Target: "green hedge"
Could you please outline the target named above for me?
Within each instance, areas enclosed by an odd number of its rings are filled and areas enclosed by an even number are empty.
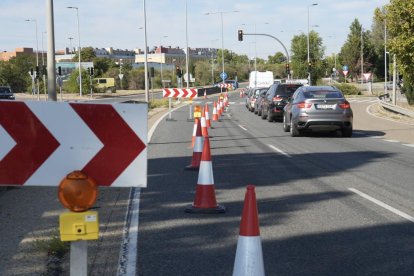
[[[355,86],[351,84],[340,83],[342,84],[337,84],[335,85],[338,89],[342,91],[344,95],[361,95],[361,91]]]

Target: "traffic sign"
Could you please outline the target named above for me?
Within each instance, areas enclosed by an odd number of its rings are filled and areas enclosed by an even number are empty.
[[[228,76],[226,72],[222,72],[221,74],[220,72],[220,76],[222,80],[228,79],[227,78]]]
[[[118,75],[120,80],[122,80],[124,75],[125,74],[120,74]]]
[[[364,77],[367,81],[371,78],[372,73],[363,73]]]
[[[170,88],[164,88],[163,91],[163,97],[183,98],[196,98],[198,95],[198,90],[196,89],[188,89]]]
[[[349,71],[349,70],[348,66],[344,65],[342,69],[344,71]]]
[[[0,185],[51,186],[58,186],[62,178],[72,171],[79,170],[94,178],[98,186],[127,187],[146,187],[147,171],[147,104],[132,105],[126,104],[104,104],[39,102],[1,101],[0,106],[0,140],[4,143],[0,149]]]
[[[343,70],[343,73],[345,77],[347,76],[348,72],[349,71]]]

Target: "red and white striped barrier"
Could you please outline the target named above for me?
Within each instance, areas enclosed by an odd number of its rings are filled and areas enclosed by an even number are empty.
[[[198,90],[193,88],[188,89],[170,88],[164,88],[163,91],[163,97],[184,98],[196,98],[198,95]]]

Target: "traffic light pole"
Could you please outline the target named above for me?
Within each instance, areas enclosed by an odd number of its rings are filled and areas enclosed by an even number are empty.
[[[279,39],[273,36],[268,34],[252,33],[243,33],[242,29],[241,31],[240,29],[238,34],[239,36],[239,41],[241,41],[244,34],[245,35],[250,35],[265,36],[270,37],[274,39],[280,43],[284,49],[286,54],[287,60],[287,64],[291,63],[290,62],[290,59],[289,54],[286,47],[285,46]],[[290,78],[290,74],[288,72],[288,79]]]

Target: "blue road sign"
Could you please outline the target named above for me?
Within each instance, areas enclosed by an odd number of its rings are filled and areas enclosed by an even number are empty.
[[[348,71],[349,67],[348,69],[348,66],[344,65],[346,66],[343,66],[342,70],[344,71]]]
[[[227,73],[223,72],[219,74],[221,75],[220,76],[222,80],[228,79],[226,78],[228,77]]]

